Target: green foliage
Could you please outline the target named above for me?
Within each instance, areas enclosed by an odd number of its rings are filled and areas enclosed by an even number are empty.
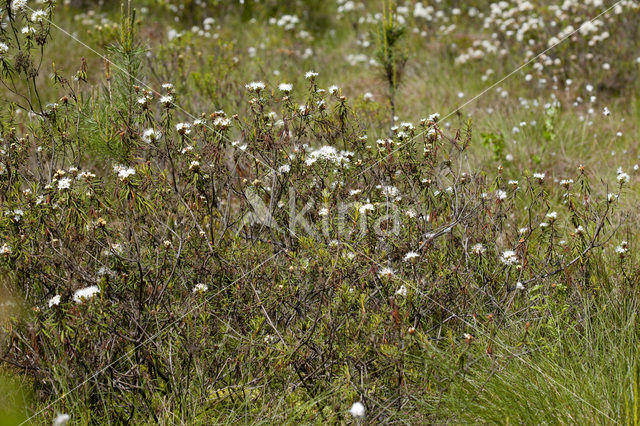
[[[74,424],[361,423],[638,423],[638,272],[632,207],[637,175],[611,174],[606,162],[613,123],[582,109],[559,108],[560,97],[573,100],[581,88],[549,92],[556,61],[537,69],[536,78],[550,77],[548,86],[515,85],[481,100],[496,110],[484,113],[484,104],[441,116],[428,112],[461,106],[458,90],[482,94],[484,75],[507,75],[510,56],[522,47],[502,35],[492,42],[505,50],[504,60],[491,61],[492,73],[456,60],[484,30],[471,13],[471,5],[487,11],[485,2],[443,2],[434,22],[393,4],[312,1],[178,2],[152,0],[121,4],[120,16],[113,3],[84,13],[57,5],[74,32],[105,48],[106,61],[88,51],[72,55],[62,34],[41,21],[34,36],[21,29],[35,22],[27,13],[8,17],[1,31],[4,105],[0,108],[0,283],[2,298],[2,366],[8,389],[23,387],[0,406],[0,419],[50,424],[54,413],[70,413]],[[633,148],[620,136],[612,146],[631,161]],[[366,407],[365,420],[354,420],[348,409],[358,400]],[[543,44],[537,27],[525,33],[526,44]],[[595,161],[584,163],[575,152],[590,152]],[[571,45],[557,55],[577,55]],[[481,131],[477,147],[471,130]],[[54,6],[42,3],[51,18]]]
[[[393,1],[383,1],[383,11],[382,18],[375,31],[376,49],[376,57],[381,65],[388,88],[391,107],[391,122],[390,127],[394,126],[396,106],[396,92],[401,80],[404,68],[408,59],[408,55],[406,47],[402,43],[406,35],[406,26],[399,24],[395,14]]]
[[[3,395],[2,401],[0,403],[0,426],[12,426],[26,421],[28,418],[27,406],[32,403],[32,397],[27,390],[25,385],[19,382],[18,378],[4,372],[0,376],[0,390]]]
[[[500,162],[504,158],[505,142],[503,135],[500,133],[481,133],[482,145],[493,153],[493,157],[494,161]]]
[[[633,369],[630,387],[630,391],[624,394],[626,425],[636,425],[640,424],[640,365],[636,357]]]

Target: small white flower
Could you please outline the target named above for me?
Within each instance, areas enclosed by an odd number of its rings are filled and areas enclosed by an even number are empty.
[[[349,412],[353,417],[358,418],[363,418],[365,415],[365,408],[363,404],[359,402],[355,402],[351,407],[349,410]]]
[[[328,90],[331,95],[334,95],[338,93],[339,89],[339,87],[335,85],[331,85]]]
[[[534,173],[533,176],[540,184],[545,178],[545,173]]]
[[[500,259],[502,263],[510,266],[516,264],[518,261],[518,259],[515,251],[509,250],[503,252]]]
[[[266,88],[265,84],[261,81],[255,81],[245,85],[245,87],[249,92],[251,92],[259,93]]]
[[[382,194],[386,196],[388,198],[394,198],[398,196],[399,192],[399,191],[396,187],[392,186],[383,186],[382,189]]]
[[[27,0],[13,0],[11,3],[11,8],[13,13],[22,12],[24,12],[27,8]]]
[[[81,303],[86,300],[90,299],[100,292],[100,287],[93,285],[95,286],[91,286],[77,290],[73,296],[73,301],[77,303]]]
[[[79,179],[89,180],[96,177],[96,175],[92,173],[87,171],[83,171],[78,174],[77,179],[81,180]]]
[[[375,206],[374,208],[373,204],[368,203],[363,205],[359,208],[359,213],[362,214],[366,214],[367,211],[373,211],[375,210]]]
[[[329,215],[329,211],[328,208],[324,207],[325,208],[320,209],[318,213],[319,216],[327,216]]]
[[[476,255],[481,255],[485,253],[486,251],[486,249],[483,244],[479,243],[475,244],[474,244],[471,249],[471,252]]]
[[[290,165],[286,164],[281,166],[280,166],[278,170],[281,173],[286,173],[290,172]]]
[[[167,108],[169,108],[173,103],[174,98],[170,95],[164,95],[159,98],[159,103],[163,106]]]
[[[177,125],[176,123],[176,128],[177,132],[181,135],[186,135],[190,134],[191,130],[191,124],[189,123],[178,123]]]
[[[71,178],[66,177],[61,179],[60,179],[57,186],[58,188],[58,190],[62,190],[69,189],[71,184]]]
[[[53,422],[53,426],[63,426],[67,424],[70,420],[70,418],[71,418],[69,414],[58,414],[54,420]]]
[[[6,53],[8,53],[9,49],[9,47],[7,44],[0,42],[0,58],[3,58]]]
[[[630,176],[626,173],[619,173],[617,176],[617,181],[621,184],[628,183],[630,178]]]
[[[0,255],[8,255],[12,253],[12,251],[11,246],[5,243],[0,248]]]
[[[291,92],[293,89],[293,85],[288,83],[280,83],[278,87],[279,90],[287,94]]]
[[[406,297],[407,293],[407,290],[405,286],[403,284],[395,293],[395,295],[403,297]]]
[[[507,194],[505,191],[501,190],[497,190],[495,193],[496,197],[499,201],[502,201],[506,199],[507,198]]]
[[[378,275],[381,277],[390,278],[394,276],[395,274],[393,269],[389,267],[383,267],[378,273]]]
[[[521,291],[525,289],[524,285],[520,282],[518,281],[516,284],[516,289]]]
[[[620,245],[615,248],[615,251],[621,258],[625,256],[628,250],[627,248],[621,245]]]
[[[162,136],[162,134],[160,131],[150,128],[143,132],[142,138],[144,142],[149,143],[151,143],[160,140]]]
[[[313,79],[318,76],[318,73],[313,71],[309,71],[305,73],[305,79]]]
[[[135,175],[136,172],[134,168],[122,166],[120,165],[116,165],[115,167],[114,165],[114,170],[122,181],[126,180],[129,176]]]
[[[419,256],[419,254],[415,252],[411,251],[405,254],[403,261],[404,260],[406,262],[414,262]]]
[[[547,213],[545,217],[551,222],[554,222],[557,218],[557,212],[553,211],[548,213]]]
[[[49,299],[48,304],[49,308],[59,305],[61,300],[61,295],[56,295]]]
[[[207,291],[208,290],[208,286],[206,284],[200,283],[198,284],[196,284],[193,289],[193,293],[202,293]]]
[[[39,23],[44,21],[47,20],[47,12],[43,10],[37,10],[32,13],[30,20],[35,23]]]
[[[225,130],[229,128],[231,124],[231,120],[225,117],[216,117],[213,122],[214,129],[215,128],[219,130]]]
[[[22,218],[24,215],[24,211],[21,209],[16,209],[11,212],[14,216],[14,221],[19,222]],[[8,214],[10,214],[9,212]]]

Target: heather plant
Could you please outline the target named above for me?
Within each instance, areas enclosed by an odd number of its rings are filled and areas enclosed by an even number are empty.
[[[2,370],[11,380],[26,378],[24,406],[34,422],[123,423],[321,423],[632,422],[638,416],[637,287],[633,206],[638,167],[626,162],[617,170],[560,156],[581,121],[567,122],[567,102],[553,93],[535,100],[517,99],[515,104],[536,114],[537,123],[493,119],[493,126],[477,114],[441,114],[420,108],[421,118],[411,119],[401,90],[415,90],[415,60],[409,61],[406,44],[419,37],[425,16],[444,21],[446,16],[416,2],[368,11],[366,4],[337,3],[338,17],[312,18],[331,6],[309,3],[144,2],[138,14],[133,2],[122,4],[119,19],[109,10],[83,14],[79,28],[105,25],[88,18],[102,12],[111,16],[107,33],[92,29],[96,44],[105,46],[104,57],[45,62],[64,35],[55,24],[57,16],[85,6],[25,3],[14,0],[0,11],[7,24],[0,34],[4,104],[0,118],[0,272],[2,291]],[[321,68],[306,49],[323,54],[321,40],[335,49],[354,30],[360,47],[372,51],[372,82],[384,71],[383,89],[360,86],[363,75],[332,74],[332,62]],[[173,10],[193,28],[169,28],[159,46],[144,37],[152,30],[148,14]],[[278,52],[261,58],[252,32],[266,31],[260,41]],[[517,142],[527,136],[534,154],[515,159]],[[245,27],[247,33],[227,40],[223,22]],[[319,26],[341,25],[332,36],[296,17],[305,16]],[[591,132],[616,140],[604,120]],[[338,75],[345,84],[326,84]],[[377,25],[371,34],[363,23]]]

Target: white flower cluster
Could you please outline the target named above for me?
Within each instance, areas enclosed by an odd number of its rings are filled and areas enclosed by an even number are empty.
[[[615,248],[615,252],[622,258],[624,258],[628,252],[629,246],[627,241],[622,241],[620,245],[619,245]]]
[[[11,3],[11,9],[14,14],[15,14],[26,11],[28,6],[27,1],[28,0],[13,0]]]
[[[162,132],[159,131],[151,128],[147,129],[143,132],[142,137],[143,141],[150,144],[151,143],[158,141],[162,138]]]
[[[621,185],[629,182],[630,178],[630,176],[621,169],[623,168],[619,168],[617,171],[617,176],[616,178],[619,184],[621,184]]]
[[[265,89],[265,83],[261,81],[255,81],[249,83],[245,85],[245,88],[250,92],[252,92],[259,93]]]
[[[207,285],[202,283],[199,283],[195,285],[193,289],[193,293],[203,293],[207,291],[208,290],[208,286]]]
[[[344,151],[339,151],[334,147],[326,145],[314,150],[308,152],[305,162],[306,166],[310,166],[317,162],[317,161],[322,160],[339,165],[351,162],[350,161],[350,157],[354,155],[352,152]]]
[[[511,250],[508,250],[503,252],[500,259],[502,263],[508,266],[514,265],[514,264],[518,263],[518,258],[516,252]]]
[[[290,93],[293,89],[293,85],[288,83],[281,83],[280,85],[279,83],[278,89],[286,94]]]
[[[113,168],[114,172],[117,173],[118,179],[119,177],[121,181],[124,181],[136,173],[135,169],[131,167],[127,167],[122,165],[115,165]]]
[[[77,303],[81,303],[92,298],[97,294],[100,293],[100,288],[94,285],[84,288],[80,289],[75,292],[73,296],[73,301]]]
[[[282,28],[286,30],[294,30],[299,23],[300,23],[300,20],[297,16],[293,15],[284,15],[275,21],[275,25]]]
[[[411,251],[405,255],[403,260],[406,262],[413,262],[419,258],[419,254],[415,252]]]
[[[591,49],[612,37],[607,28],[618,19],[624,12],[635,13],[640,6],[637,1],[623,0],[615,4],[614,12],[608,16],[597,19],[590,18],[605,10],[606,6],[601,0],[565,0],[556,4],[550,4],[547,9],[542,9],[532,2],[525,1],[496,1],[490,4],[487,13],[469,10],[468,16],[482,18],[482,26],[486,31],[486,37],[472,41],[472,46],[460,53],[455,59],[455,63],[463,64],[473,60],[487,59],[497,56],[507,56],[512,46],[523,47],[526,58],[531,58],[541,49],[557,45],[567,39],[566,43],[572,43],[583,38]],[[453,25],[446,24],[456,16],[455,10],[437,10],[432,6],[424,6],[419,2],[415,4],[414,17],[431,21],[439,21],[443,24],[439,29],[441,33],[446,33]],[[553,52],[541,54],[533,69],[540,74],[546,67],[562,67],[562,60],[551,56]],[[582,55],[589,61],[604,60],[602,55],[596,55],[588,51]],[[604,61],[602,69],[609,70],[611,65]]]
[[[486,252],[486,248],[483,244],[479,243],[477,243],[473,245],[471,249],[471,252],[476,255],[481,255],[485,253]]]

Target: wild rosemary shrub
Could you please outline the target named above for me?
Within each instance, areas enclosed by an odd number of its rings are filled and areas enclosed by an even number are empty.
[[[38,13],[6,8],[8,25],[0,28],[2,75],[7,100],[0,119],[0,266],[3,294],[10,299],[3,321],[2,360],[7,369],[28,376],[41,408],[90,413],[97,422],[170,421],[172,414],[186,422],[263,417],[260,407],[269,407],[291,421],[345,422],[349,406],[356,417],[364,410],[371,422],[393,421],[408,406],[423,421],[441,421],[439,407],[454,410],[456,404],[442,395],[457,395],[482,386],[472,380],[475,367],[513,369],[513,364],[534,351],[548,352],[561,333],[589,327],[590,311],[599,309],[612,288],[632,298],[621,283],[637,282],[626,261],[631,244],[615,234],[627,215],[621,199],[631,177],[621,169],[601,183],[587,167],[577,164],[567,176],[539,170],[523,173],[515,167],[478,166],[470,157],[470,145],[476,142],[471,121],[449,128],[433,113],[417,123],[395,122],[397,64],[408,59],[390,45],[379,51],[394,106],[389,132],[389,109],[366,96],[349,98],[337,85],[322,90],[317,72],[309,71],[299,83],[233,85],[224,78],[235,67],[229,46],[217,45],[209,70],[193,74],[171,46],[191,47],[188,37],[157,50],[165,65],[147,67],[133,11],[124,7],[118,34],[101,34],[110,42],[107,59],[98,66],[82,61],[76,74],[53,68],[52,79],[44,79],[43,59],[52,40],[53,1]],[[213,108],[193,114],[183,105],[210,97],[228,105],[236,92],[237,110]],[[504,136],[485,132],[481,138],[499,163],[504,156]],[[548,104],[546,137],[555,138],[554,119],[559,103]],[[401,34],[391,19],[380,30],[383,41]],[[170,77],[172,71],[189,78],[155,82],[154,76]],[[59,100],[49,104],[42,90]]]

